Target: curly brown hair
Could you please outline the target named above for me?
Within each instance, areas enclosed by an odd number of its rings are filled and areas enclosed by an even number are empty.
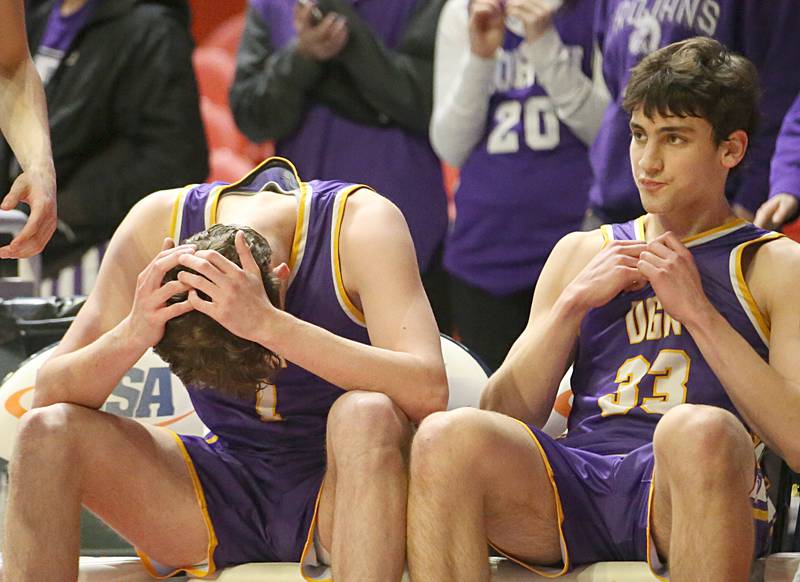
[[[646,116],[652,118],[654,111],[662,116],[697,117],[707,120],[712,127],[714,139],[717,145],[726,140],[735,130],[743,130],[749,134],[754,131],[758,120],[758,103],[760,94],[758,74],[754,65],[747,59],[730,51],[716,40],[705,37],[696,37],[668,45],[650,54],[633,68],[624,96],[623,107],[629,114],[641,106]]]
[[[278,355],[257,343],[236,336],[206,314],[193,310],[167,321],[163,337],[153,350],[165,361],[184,384],[197,388],[209,388],[239,398],[249,398],[272,381],[284,362]],[[271,304],[279,305],[279,280],[271,272],[271,249],[265,238],[249,227],[217,224],[186,239],[183,243],[194,244],[197,250],[214,250],[241,267],[235,244],[236,231],[241,230],[254,258],[260,267],[264,287]],[[195,272],[181,265],[167,272],[162,284],[176,279],[179,271]],[[171,297],[168,304],[184,301],[188,295],[184,292]],[[208,296],[198,291],[202,298],[209,300]]]

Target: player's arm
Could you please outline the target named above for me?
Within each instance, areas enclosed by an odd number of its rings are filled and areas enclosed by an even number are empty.
[[[163,322],[189,308],[185,301],[183,308],[163,307],[163,302],[173,293],[187,289],[181,284],[160,286],[164,273],[177,264],[177,256],[182,252],[189,252],[186,247],[166,248],[163,235],[168,231],[168,222],[175,191],[162,191],[153,194],[139,202],[130,212],[112,238],[102,263],[96,284],[87,301],[55,351],[38,373],[34,395],[34,406],[43,406],[58,402],[68,402],[95,408],[100,407],[125,373],[149,347],[157,343],[163,333]]]
[[[725,388],[733,403],[756,434],[795,470],[800,469],[800,444],[795,435],[800,422],[800,370],[797,365],[797,355],[800,351],[800,296],[796,293],[800,282],[800,246],[786,238],[763,245],[756,253],[749,266],[747,280],[756,301],[771,323],[769,362],[765,362],[742,337],[710,304],[697,302],[681,321],[685,324],[706,360]],[[669,310],[662,300],[665,310]]]
[[[197,256],[183,256],[180,263],[202,274],[181,273],[178,278],[210,296],[211,301],[202,300],[194,289],[189,294],[189,300],[196,309],[210,316],[236,335],[259,343],[297,365],[346,390],[365,390],[385,393],[414,421],[418,422],[431,412],[445,408],[448,394],[437,327],[420,281],[414,249],[406,223],[400,211],[386,199],[371,191],[363,189],[349,196],[341,229],[340,250],[343,282],[349,297],[363,311],[372,346],[340,337],[327,330],[302,320],[271,305],[265,293],[258,268],[240,232],[235,241],[242,264],[240,268],[217,253],[199,251]]]
[[[276,329],[275,352],[346,390],[366,390],[386,393],[413,420],[418,422],[428,414],[446,407],[448,394],[438,330],[421,282],[413,245],[405,220],[397,207],[376,193],[363,188],[349,197],[342,225],[340,248],[344,284],[353,300],[358,302],[364,314],[372,346],[345,339],[295,318],[286,319],[287,327],[280,331]]]
[[[29,54],[24,21],[23,4],[22,0],[5,0],[0,3],[0,129],[14,152],[24,173],[16,179],[9,193],[0,192],[3,197],[2,210],[14,209],[20,200],[30,205],[31,216],[26,225],[9,246],[0,249],[0,258],[30,256],[41,251],[56,228],[56,180],[51,151],[46,103],[41,81]]]
[[[606,244],[600,230],[587,233],[578,232],[567,235],[556,245],[547,261],[536,286],[529,321],[526,328],[514,344],[502,365],[491,377],[481,399],[481,407],[543,426],[551,411],[560,380],[573,359],[581,321],[589,309],[603,305],[623,290],[641,283],[635,262],[645,245],[634,241],[616,241]]]

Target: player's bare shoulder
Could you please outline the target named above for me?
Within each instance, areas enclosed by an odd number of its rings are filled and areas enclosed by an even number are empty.
[[[376,192],[367,188],[360,188],[351,193],[347,200],[340,234],[342,261],[352,260],[354,255],[374,258],[375,253],[393,253],[401,249],[413,251],[413,244],[405,218],[399,208],[388,199]]]
[[[561,238],[555,246],[548,259],[545,268],[558,283],[561,288],[566,287],[597,254],[612,242],[602,229],[588,231],[574,231]]]
[[[785,304],[792,297],[796,296],[796,291],[800,285],[800,243],[786,237],[782,237],[760,245],[753,254],[745,270],[745,276],[747,283],[756,302],[766,314],[772,313],[778,305]]]

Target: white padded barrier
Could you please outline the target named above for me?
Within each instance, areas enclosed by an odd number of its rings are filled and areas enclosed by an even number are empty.
[[[170,374],[164,362],[153,351],[148,351],[125,376],[120,384],[125,387],[113,393],[103,408],[107,411],[127,416],[148,424],[167,423],[177,431],[192,434],[204,434],[205,428],[191,409],[187,393],[178,378]],[[29,408],[35,373],[54,348],[51,347],[28,360],[0,386],[0,457],[8,459],[12,450],[18,419]],[[477,406],[487,377],[485,369],[471,353],[458,343],[443,335],[442,347],[450,390],[449,409],[465,406]],[[78,582],[149,582],[153,580],[142,567],[138,558],[122,557],[95,558],[81,557]],[[565,582],[652,582],[657,581],[644,562],[605,562],[577,568],[558,580]],[[303,582],[298,563],[261,563],[240,565],[223,570],[203,579],[221,582]],[[800,566],[800,554],[776,554],[755,563],[750,582],[800,582],[800,575],[794,577]],[[550,579],[535,574],[503,558],[491,558],[490,563],[493,582],[543,582]],[[558,435],[565,431],[570,402],[569,372],[561,383],[557,404],[545,428],[551,434]],[[184,582],[197,578],[178,575],[169,581]]]

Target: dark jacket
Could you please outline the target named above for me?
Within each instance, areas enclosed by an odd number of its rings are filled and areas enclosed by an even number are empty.
[[[395,49],[388,48],[359,16],[349,3],[341,0],[318,0],[317,5],[325,12],[333,11],[345,16],[348,22],[349,40],[344,50],[328,62],[322,64],[297,54],[294,43],[276,50],[272,40],[268,24],[250,7],[237,59],[237,71],[230,98],[232,111],[239,127],[247,136],[256,141],[268,139],[280,140],[292,134],[302,122],[307,110],[312,103],[324,104],[337,114],[356,123],[373,126],[396,125],[426,138],[432,108],[433,58],[437,21],[445,0],[419,0],[412,19]]]
[[[153,191],[204,180],[208,172],[208,152],[199,110],[199,100],[191,59],[193,45],[189,31],[189,10],[184,0],[100,0],[88,23],[79,34],[46,87],[52,145],[58,184],[58,216],[90,243],[107,238],[134,204],[145,195]],[[28,7],[28,27],[32,53],[36,52],[55,0],[48,0]],[[4,142],[0,148],[0,192],[5,192],[10,184],[9,170],[10,150]]]

